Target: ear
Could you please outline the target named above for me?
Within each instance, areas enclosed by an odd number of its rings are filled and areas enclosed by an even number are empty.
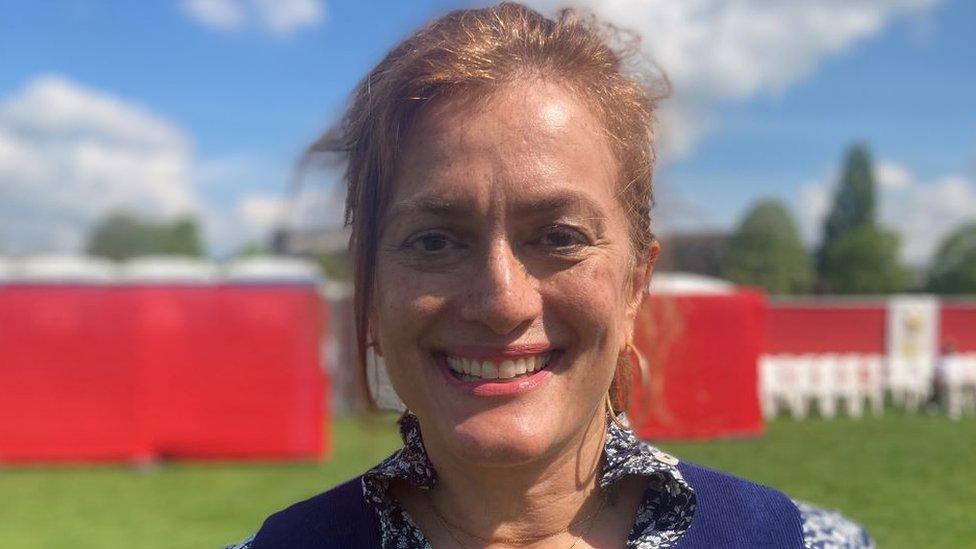
[[[633,321],[639,310],[647,291],[648,286],[652,275],[654,266],[660,252],[660,245],[657,239],[652,237],[652,241],[648,248],[646,256],[641,260],[636,261],[632,267],[630,275],[630,284],[628,289],[627,314],[628,320]]]

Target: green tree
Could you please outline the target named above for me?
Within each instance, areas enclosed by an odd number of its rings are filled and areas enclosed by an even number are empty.
[[[845,156],[842,177],[834,195],[832,207],[824,225],[824,248],[841,238],[860,227],[874,225],[876,212],[875,195],[875,183],[870,154],[865,145],[859,144],[850,147]]]
[[[241,246],[232,256],[236,258],[242,258],[263,255],[268,253],[267,246],[259,242],[251,241]]]
[[[112,259],[121,260],[143,255],[160,254],[184,255],[198,257],[204,255],[197,222],[193,219],[188,217],[179,218],[169,223],[155,223],[142,220],[131,214],[124,212],[116,212],[108,215],[90,230],[86,247],[87,253]]]
[[[781,202],[774,200],[759,201],[751,208],[731,237],[722,262],[722,273],[725,278],[740,284],[759,286],[774,294],[804,293],[810,290],[813,278],[811,261],[803,246],[796,226],[786,207]]]
[[[327,279],[338,281],[351,281],[351,267],[349,254],[345,250],[337,252],[318,254],[313,258],[318,265],[321,272]]]
[[[971,222],[959,228],[945,238],[939,247],[928,276],[927,289],[932,292],[945,294],[976,293],[976,222]]]
[[[817,255],[817,266],[820,290],[839,293],[887,293],[903,290],[908,282],[909,275],[899,262],[899,241],[896,235],[878,227],[876,223],[876,209],[875,182],[870,154],[866,146],[862,144],[856,144],[847,151],[841,177],[833,198],[832,206],[823,228],[823,239]]]
[[[848,233],[825,249],[823,260],[825,277],[823,281],[832,292],[844,294],[863,294],[892,293],[904,290],[910,275],[900,264],[898,258],[899,240],[896,234],[871,225],[865,225]]]

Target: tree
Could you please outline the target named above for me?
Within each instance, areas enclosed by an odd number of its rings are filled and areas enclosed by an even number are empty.
[[[314,258],[320,270],[328,280],[343,281],[350,281],[352,277],[350,260],[348,252],[343,250],[337,252],[317,254]]]
[[[846,234],[826,248],[823,260],[825,277],[823,281],[834,293],[851,294],[893,293],[903,290],[908,281],[909,274],[898,262],[899,239],[896,234],[871,225],[864,225]]]
[[[722,273],[725,278],[740,284],[760,286],[774,294],[803,293],[809,291],[812,281],[812,267],[811,262],[802,244],[797,228],[786,207],[780,201],[768,200],[755,203],[731,237],[722,262]]]
[[[865,146],[859,144],[851,147],[845,155],[843,174],[834,196],[832,208],[825,222],[823,247],[828,247],[831,243],[840,239],[849,233],[863,226],[874,225],[876,212],[875,197],[875,181],[869,152]]]
[[[927,286],[929,291],[944,294],[976,293],[976,222],[972,222],[959,228],[945,238],[939,247],[929,273]]]
[[[828,249],[850,232],[862,226],[873,226],[875,222],[875,182],[869,152],[864,144],[855,144],[849,148],[845,155],[841,178],[834,194],[831,208],[824,224],[821,246],[817,254],[817,268],[821,281],[825,278],[829,278],[824,262]]]
[[[255,256],[264,255],[268,253],[267,246],[259,242],[253,241],[243,244],[233,255],[234,258],[243,258]]]
[[[161,254],[183,255],[199,257],[204,254],[197,223],[194,219],[187,217],[179,218],[169,223],[157,223],[141,220],[133,215],[125,212],[116,212],[110,214],[93,227],[89,234],[86,250],[90,254],[117,260],[123,260],[142,255]]]
[[[899,263],[899,241],[896,235],[878,227],[876,223],[876,210],[875,183],[870,155],[865,145],[858,144],[851,147],[845,155],[843,172],[834,196],[832,207],[824,225],[822,243],[817,255],[817,264],[820,290],[840,293],[888,293],[904,289],[908,281],[908,273]]]

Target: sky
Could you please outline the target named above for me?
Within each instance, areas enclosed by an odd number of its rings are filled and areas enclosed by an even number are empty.
[[[387,50],[427,20],[450,9],[481,4],[442,0],[367,2],[331,0],[185,0],[142,2],[115,0],[0,0],[0,255],[80,251],[88,227],[110,211],[125,209],[158,220],[189,213],[201,219],[208,248],[215,257],[225,257],[248,243],[264,241],[277,224],[331,226],[341,224],[341,187],[334,172],[310,176],[298,204],[287,205],[294,167],[304,147],[340,115],[353,87]],[[659,232],[731,230],[756,199],[779,198],[791,208],[808,245],[816,244],[846,147],[857,141],[869,146],[876,164],[881,222],[901,235],[905,260],[923,266],[946,234],[976,213],[976,1],[951,0],[593,0],[577,2],[610,23],[639,32],[645,53],[668,74],[675,91],[662,107],[654,221]],[[566,2],[531,0],[527,4],[549,14]]]

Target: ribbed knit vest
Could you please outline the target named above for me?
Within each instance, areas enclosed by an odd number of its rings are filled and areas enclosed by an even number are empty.
[[[697,504],[692,524],[675,546],[681,549],[756,548],[804,548],[800,512],[788,497],[777,491],[730,475],[683,462],[677,467],[696,494]],[[333,489],[296,504],[269,517],[258,532],[252,545],[253,549],[379,549],[381,545],[378,518],[364,501],[360,476]]]

